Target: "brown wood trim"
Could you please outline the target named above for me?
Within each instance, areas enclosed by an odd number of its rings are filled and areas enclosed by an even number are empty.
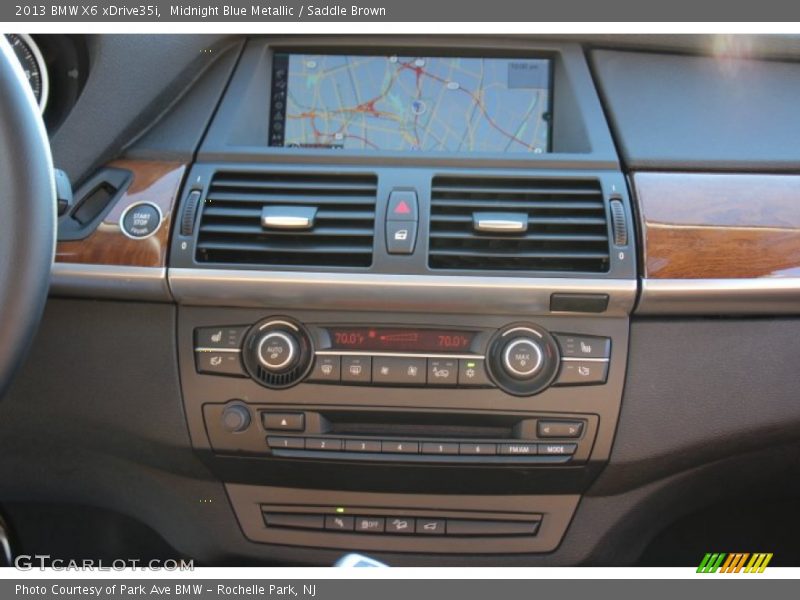
[[[56,249],[56,262],[149,267],[165,267],[172,220],[185,168],[183,163],[134,160],[117,160],[107,166],[132,171],[133,181],[112,208],[95,231],[83,240],[59,242]],[[120,230],[119,221],[126,208],[144,201],[158,205],[163,215],[163,221],[155,235],[139,240],[129,238]]]
[[[800,277],[800,176],[782,175],[651,173],[637,173],[633,178],[641,219],[644,248],[645,276],[656,279]]]

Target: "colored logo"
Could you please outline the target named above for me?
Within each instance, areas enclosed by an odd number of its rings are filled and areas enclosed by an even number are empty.
[[[737,573],[741,572],[746,573],[763,573],[766,568],[773,557],[773,553],[706,553],[697,569],[697,573]]]

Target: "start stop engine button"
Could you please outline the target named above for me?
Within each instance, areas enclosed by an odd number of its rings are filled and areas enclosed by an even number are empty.
[[[162,215],[160,210],[156,205],[149,203],[139,203],[131,206],[124,212],[120,220],[120,226],[124,234],[133,239],[142,239],[152,236],[158,229],[162,220]]]

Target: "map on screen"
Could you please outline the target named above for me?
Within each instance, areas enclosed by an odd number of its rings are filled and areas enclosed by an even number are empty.
[[[550,63],[548,59],[279,54],[274,56],[270,120],[270,145],[288,147],[388,151],[423,151],[459,153],[548,152],[550,142]]]

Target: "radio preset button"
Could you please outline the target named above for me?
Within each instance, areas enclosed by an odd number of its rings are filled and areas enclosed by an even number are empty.
[[[415,454],[419,452],[419,442],[399,441],[381,441],[381,449],[383,453],[392,453]]]
[[[453,386],[458,384],[458,359],[434,359],[432,358],[428,360],[428,374],[427,381],[429,385],[436,385]]]
[[[497,445],[493,443],[461,443],[459,446],[459,454],[464,455],[493,455],[497,454]]]
[[[343,382],[356,383],[371,383],[371,372],[372,358],[361,356],[343,356],[341,360],[341,379]]]
[[[485,372],[484,363],[483,359],[459,359],[458,385],[463,386],[490,386],[491,384]]]
[[[422,444],[421,452],[422,454],[443,455],[457,455],[459,452],[459,443],[439,442],[426,442]]]
[[[339,382],[341,379],[341,360],[339,356],[335,356],[317,355],[313,369],[308,379],[309,381],[322,382]]]
[[[305,446],[305,439],[301,437],[289,437],[267,436],[267,442],[268,446],[273,449],[297,449],[302,450]]]
[[[305,450],[341,451],[343,447],[343,443],[341,439],[307,438],[305,444]]]
[[[345,451],[350,452],[356,452],[379,453],[381,452],[381,442],[378,440],[345,440]]]
[[[425,358],[385,357],[376,356],[372,360],[372,382],[375,384],[385,383],[407,385],[424,385],[426,382],[426,374],[427,364]]]

